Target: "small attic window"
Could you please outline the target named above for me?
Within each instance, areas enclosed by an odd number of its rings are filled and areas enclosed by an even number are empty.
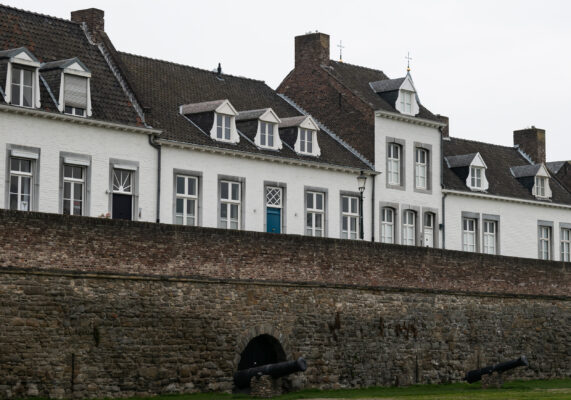
[[[471,188],[476,189],[480,189],[481,191],[482,185],[482,176],[484,173],[484,168],[480,167],[476,167],[472,166],[471,168],[470,166],[470,176]]]
[[[64,112],[67,114],[84,117],[86,116],[86,112],[88,105],[88,78],[74,75],[68,73],[64,73]]]
[[[34,93],[34,71],[14,65],[12,67],[11,98],[11,104],[26,107],[33,107]]]
[[[232,121],[233,116],[216,113],[216,139],[221,140],[230,141],[231,137],[231,133]]]
[[[299,153],[311,155],[316,155],[315,149],[316,147],[316,131],[311,129],[299,128],[299,137],[298,141],[299,145]]]
[[[5,88],[4,98],[7,103],[17,106],[32,108],[40,108],[39,77],[38,71],[40,64],[33,54],[25,48],[21,47],[16,49],[0,51],[0,60],[4,60],[1,70],[6,73]]]
[[[401,90],[400,100],[400,106],[403,113],[408,114],[412,114],[412,99],[414,95],[414,93],[410,91],[406,90]]]
[[[545,176],[536,175],[534,181],[534,186],[532,190],[534,196],[539,199],[550,199],[552,195],[552,192],[550,188],[549,182],[549,178]]]
[[[274,140],[275,132],[277,125],[274,123],[260,121],[260,145],[264,147],[268,147],[273,148],[274,146]]]

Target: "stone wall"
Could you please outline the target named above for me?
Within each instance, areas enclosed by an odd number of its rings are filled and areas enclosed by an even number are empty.
[[[308,370],[292,379],[294,387],[326,388],[459,381],[467,370],[526,354],[531,367],[518,369],[513,377],[528,378],[562,377],[571,375],[571,336],[568,329],[571,316],[569,265],[530,260],[347,241],[135,223],[31,213],[0,211],[0,398],[35,396],[91,398],[95,397],[233,389],[232,378],[246,344],[257,335],[268,334],[280,341],[288,359],[307,358]]]

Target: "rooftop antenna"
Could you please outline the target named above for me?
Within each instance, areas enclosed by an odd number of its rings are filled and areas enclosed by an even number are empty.
[[[404,58],[407,59],[407,72],[410,72],[411,68],[410,70],[410,62],[412,59],[412,57],[410,57],[410,52],[407,52],[407,56]]]
[[[220,76],[222,72],[221,63],[218,63],[217,71],[217,75]]]
[[[340,40],[340,42],[337,46],[340,50],[340,54],[339,61],[342,62],[343,62],[342,55],[342,49],[346,47],[342,45],[342,40]]]

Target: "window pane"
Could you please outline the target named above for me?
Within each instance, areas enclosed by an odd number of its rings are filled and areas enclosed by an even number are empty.
[[[353,197],[351,199],[351,212],[354,213],[358,213],[358,206],[357,199]]]
[[[230,207],[230,209],[231,213],[230,218],[235,220],[238,219],[238,205],[234,204],[233,203]]]
[[[195,196],[197,193],[197,180],[194,178],[188,178],[187,183],[188,181],[188,194],[191,195]]]
[[[31,162],[30,160],[26,160],[20,159],[19,161],[20,167],[20,171],[24,172],[31,173]]]
[[[177,177],[176,184],[176,190],[177,194],[185,194],[185,178],[183,177]]]
[[[177,214],[181,214],[181,218],[184,211],[184,200],[179,198],[177,198],[176,201],[176,212]]]
[[[227,211],[228,204],[222,204],[221,209],[221,218],[226,219],[228,215],[227,216],[228,209]]]
[[[229,116],[225,116],[224,118],[225,122],[224,131],[225,134],[224,137],[226,140],[230,140],[230,126],[231,128],[230,120],[231,120]]]
[[[315,227],[318,228],[322,228],[322,215],[320,214],[316,214],[315,217]]]
[[[22,83],[21,82],[21,77],[22,69],[18,68],[13,68],[12,77],[12,82],[18,84]]]
[[[20,99],[20,86],[16,85],[13,84],[12,87],[12,104],[19,105],[21,104]]]
[[[306,227],[313,227],[313,214],[311,213],[307,213],[306,216]]]
[[[13,210],[17,210],[18,208],[18,196],[15,192],[14,194],[10,194],[10,209]]]
[[[342,197],[342,211],[345,212],[349,212],[349,198],[347,197]]]
[[[350,224],[351,230],[352,232],[356,232],[356,228],[357,220],[356,218],[351,218],[350,220]]]
[[[29,86],[33,85],[32,84],[32,77],[33,75],[32,71],[28,70],[24,70],[23,72],[24,80],[24,85]]]
[[[196,206],[195,208],[196,201],[191,199],[190,199],[188,200],[187,201],[187,214],[190,216],[194,217],[195,216],[195,212]]]
[[[21,193],[25,195],[30,195],[31,191],[31,179],[28,177],[21,177]]]
[[[83,179],[83,168],[78,166],[74,166],[73,169],[73,178],[78,179]]]
[[[347,231],[348,229],[348,217],[343,217],[342,220],[342,229],[343,231]]]
[[[75,183],[74,186],[74,200],[83,200],[83,193],[82,186],[84,186],[80,183]]]
[[[233,183],[232,186],[232,200],[240,200],[240,193],[239,195],[240,188],[239,184],[235,183]]]
[[[33,92],[32,91],[32,87],[24,87],[23,90],[23,101],[22,105],[28,107],[32,107],[32,96]]]
[[[313,152],[312,147],[312,142],[308,140],[307,142],[306,151],[306,152],[311,153]]]
[[[10,179],[10,193],[17,193],[18,191],[18,176],[11,176]]]
[[[306,196],[307,208],[309,209],[313,209],[313,193],[307,193]]]
[[[316,196],[316,209],[321,210],[323,210],[323,194],[317,193]]]
[[[221,182],[220,186],[221,190],[221,198],[224,199],[229,199],[229,189],[228,187],[229,183],[227,182]]]

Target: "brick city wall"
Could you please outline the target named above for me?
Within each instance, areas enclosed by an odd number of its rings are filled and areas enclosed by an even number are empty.
[[[47,214],[0,211],[0,379],[0,397],[94,397],[233,389],[232,378],[247,342],[258,335],[269,334],[280,340],[288,359],[306,357],[309,370],[292,378],[293,387],[340,387],[459,381],[467,370],[526,354],[531,367],[518,369],[512,377],[527,378],[565,377],[571,375],[571,336],[567,325],[571,315],[568,265],[512,258],[480,256],[447,251],[310,238],[69,217]]]

